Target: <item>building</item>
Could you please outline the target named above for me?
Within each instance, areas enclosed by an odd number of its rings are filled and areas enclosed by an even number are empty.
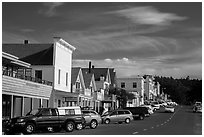
[[[155,95],[155,91],[154,86],[155,85],[154,81],[154,77],[151,75],[145,75],[144,78],[145,79],[144,86],[144,98],[147,102],[148,101],[154,100]]]
[[[116,96],[112,94],[109,94],[109,90],[111,83],[111,78],[109,68],[96,68],[93,66],[91,66],[91,62],[89,62],[89,68],[82,68],[83,73],[93,73],[94,75],[97,91],[102,94],[102,99],[100,107],[102,108],[106,108],[110,110],[116,108]]]
[[[9,118],[20,116],[22,116],[28,113],[31,109],[35,109],[41,107],[48,107],[49,105],[49,100],[52,90],[52,82],[37,78],[32,74],[33,71],[30,64],[21,60],[16,56],[9,54],[5,52],[2,52],[2,118],[3,120]]]
[[[142,104],[144,104],[144,78],[139,76],[138,77],[132,78],[117,78],[117,85],[118,87],[123,89],[130,93],[134,94],[135,95],[135,99],[131,100],[128,100],[126,106],[129,107],[134,107],[138,106]]]
[[[53,41],[53,43],[47,44],[30,44],[27,40],[22,44],[4,44],[2,45],[2,49],[3,51],[13,55],[19,57],[19,59],[30,64],[31,70],[31,75],[36,78],[41,80],[42,79],[53,82],[52,83],[52,92],[49,99],[49,106],[52,107],[58,107],[67,105],[66,100],[67,102],[66,97],[69,97],[69,93],[71,93],[71,79],[72,57],[72,53],[75,49],[75,47],[74,47],[61,38],[57,37],[55,37]]]

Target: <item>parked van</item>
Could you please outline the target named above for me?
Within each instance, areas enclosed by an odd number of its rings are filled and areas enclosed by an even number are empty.
[[[107,124],[112,123],[117,123],[115,122],[120,123],[124,122],[128,124],[133,120],[133,118],[132,113],[128,110],[124,110],[120,109],[122,110],[115,110],[106,112],[102,115],[102,119],[103,123]]]

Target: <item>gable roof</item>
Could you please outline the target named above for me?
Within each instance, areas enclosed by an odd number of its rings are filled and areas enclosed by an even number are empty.
[[[116,84],[116,73],[114,69],[115,68],[109,68],[109,70],[111,82],[112,86],[114,84]]]
[[[2,51],[3,51],[16,56],[19,57],[20,60],[30,63],[32,65],[52,65],[53,63],[53,44],[2,44]]]
[[[76,81],[79,74],[80,68],[81,67],[75,67],[77,68],[72,68],[71,75],[71,82],[73,85]]]
[[[91,68],[91,73],[93,73],[95,78],[95,81],[100,81],[100,77],[103,76],[104,76],[104,77],[106,81],[106,77],[108,73],[109,69],[110,68]],[[89,73],[89,68],[83,68],[81,69],[87,73]]]
[[[89,87],[91,83],[92,78],[94,74],[92,73],[88,73],[85,67],[85,69],[83,68],[82,68],[82,72],[84,80],[85,86],[86,88],[90,88]]]

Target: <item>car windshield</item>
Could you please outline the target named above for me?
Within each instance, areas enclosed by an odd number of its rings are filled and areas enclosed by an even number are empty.
[[[112,111],[108,111],[106,112],[101,116],[106,116],[112,113]]]
[[[27,112],[26,116],[30,115],[34,115],[34,116],[38,114],[39,113],[39,109],[35,109],[31,110],[28,114]]]

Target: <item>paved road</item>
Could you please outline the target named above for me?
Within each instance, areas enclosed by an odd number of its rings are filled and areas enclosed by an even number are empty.
[[[97,129],[92,129],[88,128],[78,131],[76,130],[70,133],[63,131],[56,133],[44,133],[46,132],[41,133],[37,133],[35,134],[50,135],[48,134],[57,135],[66,135],[64,134],[71,135],[201,135],[202,133],[202,114],[200,113],[193,113],[191,107],[187,106],[177,106],[176,109],[175,113],[164,113],[164,109],[163,108],[145,119],[146,120],[137,120],[133,121],[129,124],[111,124],[107,125],[103,124],[98,126]]]

